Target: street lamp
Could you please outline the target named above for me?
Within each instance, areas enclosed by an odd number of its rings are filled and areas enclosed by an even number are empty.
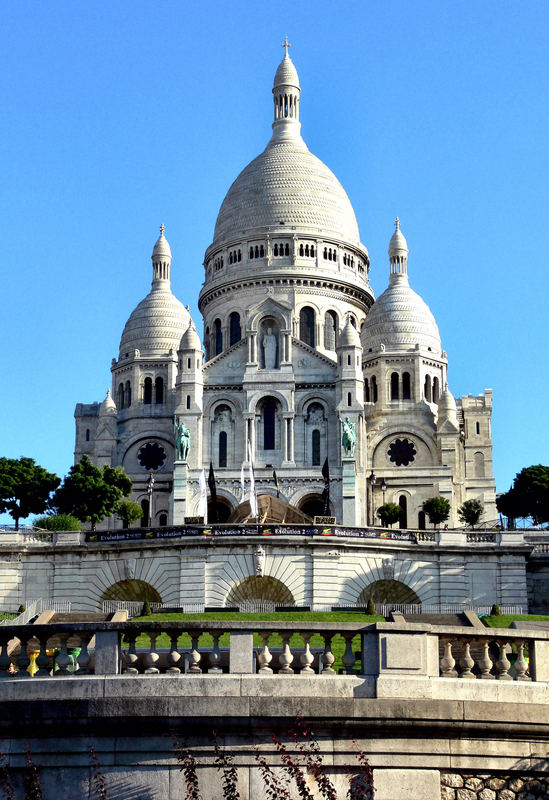
[[[386,502],[386,498],[387,484],[384,477],[381,484],[381,488],[383,495],[383,504],[384,506]]]
[[[370,494],[371,498],[370,503],[371,515],[370,513],[371,521],[371,525],[374,526],[375,524],[375,487],[377,480],[377,478],[372,468],[371,474],[370,474],[368,479],[371,487]]]
[[[147,526],[151,528],[152,520],[153,491],[155,480],[153,473],[151,472],[148,479],[147,485],[148,505],[149,503]]]

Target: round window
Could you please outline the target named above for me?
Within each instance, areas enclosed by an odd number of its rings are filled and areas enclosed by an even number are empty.
[[[405,438],[403,439],[397,439],[390,444],[388,451],[388,455],[391,462],[398,466],[406,466],[415,460],[416,450],[413,443]]]
[[[147,471],[160,469],[166,461],[166,454],[162,446],[156,442],[148,442],[139,449],[138,454],[138,460],[141,466]]]

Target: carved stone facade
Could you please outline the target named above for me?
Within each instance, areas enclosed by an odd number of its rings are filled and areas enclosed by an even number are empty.
[[[311,515],[323,513],[321,467],[328,458],[331,478],[331,510],[341,525],[377,524],[376,509],[387,500],[402,505],[401,527],[428,527],[420,508],[424,500],[433,495],[444,495],[451,503],[450,527],[458,524],[457,509],[464,500],[478,497],[486,507],[484,521],[496,520],[490,424],[492,393],[455,400],[448,389],[448,362],[434,318],[424,301],[409,287],[408,248],[398,222],[389,247],[390,285],[376,302],[369,281],[370,264],[349,199],[333,172],[309,151],[301,136],[299,114],[300,83],[287,52],[275,76],[273,134],[265,150],[242,171],[227,193],[218,216],[213,241],[204,254],[204,283],[198,302],[204,325],[202,345],[188,311],[170,290],[171,250],[162,229],[154,248],[152,289],[131,315],[123,331],[118,358],[112,361],[112,394],[102,403],[76,406],[76,460],[86,453],[98,464],[123,465],[134,483],[134,499],[148,509],[147,480],[154,473],[153,525],[176,524],[197,513],[199,475],[212,464],[216,475],[219,520],[226,519],[241,501],[240,470],[248,461],[248,441],[253,452],[258,491],[276,494],[272,470],[276,470],[281,498]],[[176,460],[173,419],[176,414],[190,432],[190,449],[185,463]],[[342,432],[347,419],[357,441],[343,449]]]

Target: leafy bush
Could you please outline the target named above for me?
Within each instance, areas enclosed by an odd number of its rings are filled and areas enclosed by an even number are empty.
[[[33,522],[34,527],[50,531],[82,531],[83,529],[82,523],[75,517],[69,514],[57,514],[35,518]]]
[[[147,599],[146,599],[143,604],[142,614],[140,615],[145,616],[151,616],[152,613],[149,600]]]
[[[438,524],[447,520],[450,513],[450,502],[445,498],[438,496],[434,496],[424,501],[422,505],[422,510],[428,515],[430,523],[436,527]]]
[[[501,611],[499,605],[495,604],[493,604],[493,605],[490,612],[490,616],[501,616]]]
[[[375,607],[375,605],[372,599],[373,598],[369,598],[367,605],[366,612],[368,615],[372,616],[376,614],[377,613]]]
[[[25,604],[20,604],[20,605],[18,608],[18,614],[20,614],[26,611],[26,607]]]
[[[381,520],[382,524],[385,526],[392,526],[400,517],[402,510],[400,506],[392,502],[388,502],[378,508],[377,515]]]

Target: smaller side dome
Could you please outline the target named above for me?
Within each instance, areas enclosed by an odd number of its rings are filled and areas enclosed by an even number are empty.
[[[289,56],[288,49],[291,46],[286,39],[282,46],[287,50],[275,74],[273,85],[274,90],[280,85],[292,86],[300,88],[299,76],[294,64]]]
[[[99,410],[99,416],[103,416],[107,415],[116,414],[117,410],[116,405],[111,395],[110,389],[107,389],[106,396],[104,400],[101,404]]]
[[[395,221],[395,230],[392,236],[389,245],[388,252],[391,262],[393,258],[407,258],[409,252],[407,242],[401,230],[398,216]]]
[[[180,350],[202,350],[202,344],[195,327],[194,322],[190,319],[189,325],[181,339]]]
[[[439,428],[443,422],[448,421],[457,428],[457,408],[455,398],[448,388],[448,384],[446,383],[439,399],[438,408],[438,424]]]
[[[339,338],[338,348],[349,347],[354,347],[361,348],[360,336],[356,328],[351,323],[350,317],[349,316]]]

